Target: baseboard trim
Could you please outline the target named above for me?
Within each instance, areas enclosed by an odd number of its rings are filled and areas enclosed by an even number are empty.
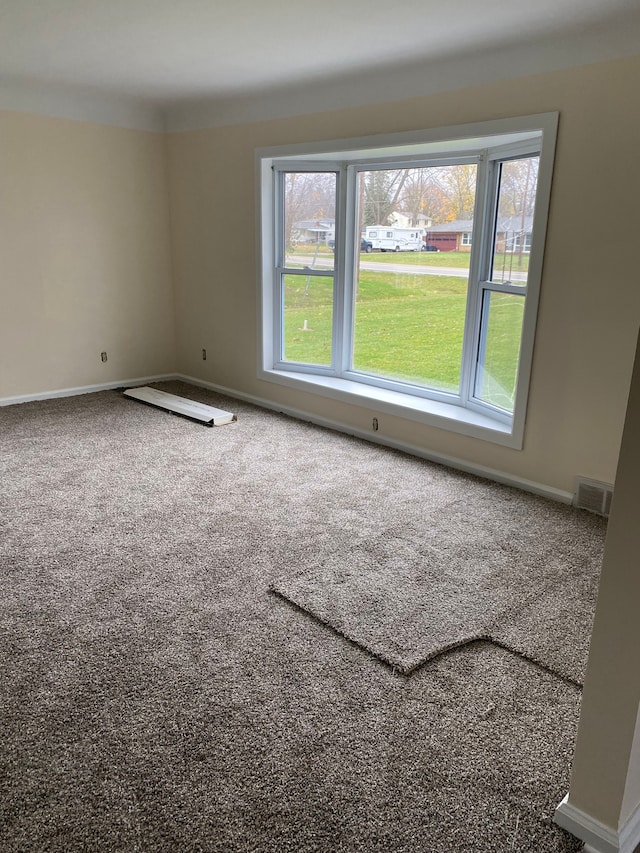
[[[417,446],[376,435],[341,422],[317,416],[296,408],[282,405],[266,399],[180,373],[160,375],[123,379],[117,381],[10,397],[0,398],[0,407],[41,400],[60,398],[104,391],[126,386],[143,385],[155,382],[178,380],[248,402],[266,409],[282,413],[300,420],[338,431],[377,444],[408,453],[426,460],[510,486],[569,505],[573,499],[573,493],[558,489],[447,455],[431,452]]]
[[[53,391],[43,392],[4,398],[0,398],[0,407],[42,400],[61,398],[97,392],[128,386],[146,384],[153,382],[167,381],[179,378],[177,374],[161,375],[124,379],[117,381],[92,385],[59,389]]]
[[[554,817],[554,822],[559,826],[586,843],[593,853],[621,853],[618,836],[613,829],[601,823],[586,813],[572,805],[568,800],[568,793],[557,808]]]
[[[360,430],[350,425],[318,416],[289,406],[285,406],[259,397],[217,384],[208,382],[183,374],[178,374],[175,378],[195,386],[206,388],[228,396],[237,398],[269,410],[276,411],[298,419],[341,432],[377,444],[408,453],[426,460],[510,486],[566,504],[571,504],[573,497],[572,493],[469,462],[455,457],[431,452],[417,446],[376,435],[366,430]]]
[[[553,822],[585,842],[585,853],[634,853],[640,842],[640,805],[633,813],[623,826],[617,831],[603,824],[568,801],[568,793],[557,807]]]

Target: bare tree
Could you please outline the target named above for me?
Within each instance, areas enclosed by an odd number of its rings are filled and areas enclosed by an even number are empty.
[[[506,161],[502,165],[500,180],[500,190],[499,215],[504,216],[529,216],[533,215],[538,174],[539,157],[528,157],[522,159]]]
[[[429,217],[430,199],[433,184],[431,170],[427,168],[408,169],[407,179],[404,186],[401,201],[401,210],[409,217],[411,225],[415,226],[419,225],[419,216],[422,214]]]
[[[285,245],[288,251],[293,243],[298,224],[306,220],[335,220],[336,185],[336,175],[332,172],[286,172],[284,178],[284,193],[285,197],[284,212],[284,229]]]
[[[368,226],[388,224],[389,217],[399,205],[399,201],[410,170],[405,169],[397,170],[384,170],[380,169],[361,173],[360,177],[361,185],[360,189],[361,207],[361,228]]]
[[[444,223],[452,218],[453,204],[450,194],[450,188],[447,181],[442,179],[446,174],[441,167],[421,167],[408,170],[408,174],[401,200],[401,209],[410,219],[413,225],[418,225],[418,219],[421,213],[437,224]]]
[[[517,217],[519,221],[517,228],[517,252],[518,266],[522,266],[523,254],[525,247],[526,234],[531,230],[526,221],[534,214],[538,174],[539,158],[534,156],[504,162],[501,167],[499,201],[498,213],[499,217]]]

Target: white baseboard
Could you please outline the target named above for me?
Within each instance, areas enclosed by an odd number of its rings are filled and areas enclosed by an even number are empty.
[[[36,393],[4,398],[0,398],[0,406],[6,406],[41,400],[60,398],[104,391],[127,386],[147,384],[151,382],[167,381],[178,378],[177,374],[162,375],[142,377],[86,386],[60,389],[52,391]]]
[[[584,853],[634,853],[640,842],[640,805],[621,828],[617,830],[603,824],[593,817],[570,803],[567,795],[557,807],[553,822],[585,842]]]
[[[10,397],[0,399],[0,407],[35,401],[87,394],[126,386],[143,385],[159,381],[181,380],[195,386],[206,388],[248,402],[266,409],[283,413],[292,417],[414,455],[426,460],[510,486],[569,505],[573,499],[572,493],[450,456],[431,452],[414,445],[376,435],[367,430],[361,430],[350,425],[319,416],[230,388],[195,378],[186,374],[170,374],[132,378],[106,383]]]
[[[453,457],[428,451],[420,447],[380,436],[367,430],[361,430],[350,425],[328,419],[300,410],[216,384],[208,382],[183,374],[178,374],[176,378],[193,385],[202,387],[278,412],[375,443],[408,453],[426,460],[510,486],[566,504],[571,504],[574,494],[562,490]]]

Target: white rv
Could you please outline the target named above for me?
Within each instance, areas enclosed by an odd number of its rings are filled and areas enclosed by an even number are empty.
[[[366,240],[371,242],[373,250],[400,252],[405,251],[420,251],[425,248],[424,235],[424,229],[418,228],[402,228],[391,226],[378,226],[366,226]]]

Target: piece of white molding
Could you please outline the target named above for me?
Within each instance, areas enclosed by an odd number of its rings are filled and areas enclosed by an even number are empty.
[[[227,411],[162,391],[145,385],[127,389],[123,391],[124,395],[149,405],[163,409],[173,413],[179,414],[210,426],[216,426],[230,423],[238,419],[235,414]]]
[[[392,439],[386,438],[341,422],[319,416],[249,394],[183,374],[178,374],[176,378],[193,385],[203,387],[216,392],[245,401],[266,409],[282,413],[300,420],[360,438],[373,443],[389,447],[435,463],[478,476],[559,502],[569,505],[573,499],[573,493],[556,488],[447,455],[432,452],[420,447]]]
[[[67,388],[10,397],[0,398],[0,407],[41,400],[69,397],[129,386],[138,385],[143,385],[154,382],[167,381],[173,380],[178,378],[177,374],[164,374],[116,381],[85,386]]]
[[[585,842],[584,853],[634,853],[640,842],[640,805],[621,828],[616,830],[602,823],[595,818],[570,803],[568,793],[557,807],[553,821],[559,826]]]

